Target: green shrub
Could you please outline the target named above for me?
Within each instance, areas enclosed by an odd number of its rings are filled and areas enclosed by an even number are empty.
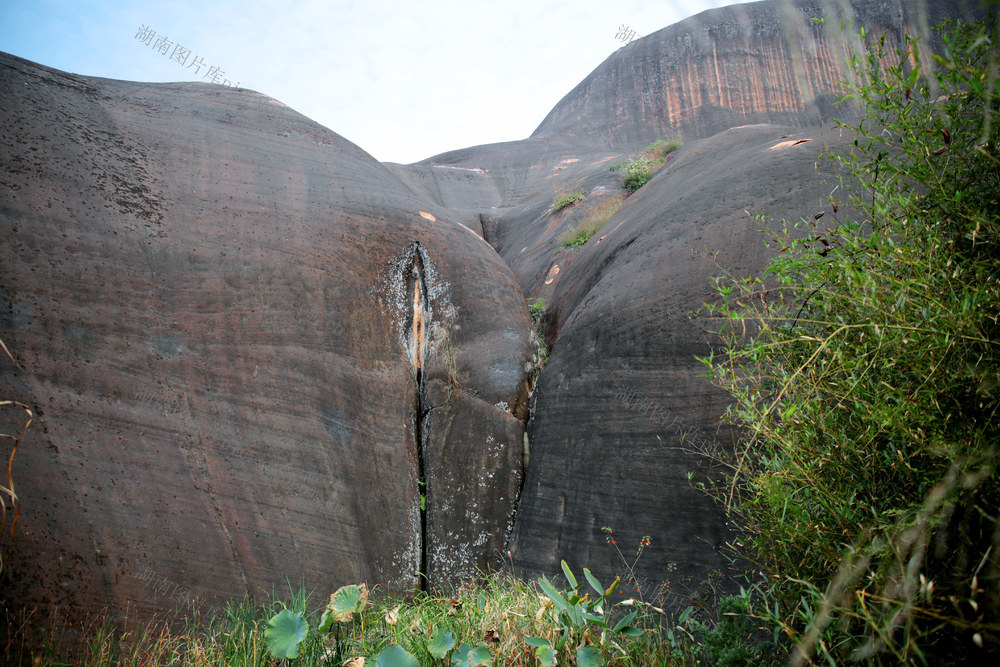
[[[841,126],[856,137],[851,153],[831,156],[842,168],[848,207],[831,203],[833,222],[824,229],[811,222],[784,226],[774,238],[778,252],[762,278],[716,280],[719,303],[708,308],[721,322],[724,355],[704,359],[714,380],[734,396],[728,419],[744,428],[746,440],[728,460],[734,474],[722,492],[734,521],[745,531],[742,553],[758,564],[769,580],[758,613],[795,643],[795,661],[892,664],[978,662],[1000,649],[1000,479],[996,471],[1000,433],[1000,127],[997,30],[992,19],[979,25],[950,25],[942,35],[945,55],[925,63],[909,38],[903,52],[889,52],[882,37],[851,63],[857,83],[848,87],[865,112],[864,123]]]
[[[578,201],[584,200],[586,196],[582,193],[578,191],[567,194],[554,196],[553,212],[557,212]]]
[[[679,148],[684,144],[678,139],[660,140],[650,145],[638,156],[630,160],[613,164],[608,167],[610,171],[624,170],[623,185],[627,190],[634,191],[638,189],[648,182],[652,176],[665,162],[666,156]]]
[[[701,636],[703,643],[703,653],[707,655],[710,664],[716,667],[763,667],[773,663],[772,658],[776,648],[774,643],[763,637],[748,616],[749,607],[746,597],[733,595],[724,597],[720,600],[716,621],[714,627],[696,620],[691,623],[692,630]]]
[[[650,180],[655,169],[653,161],[644,156],[640,156],[635,159],[628,162],[624,168],[623,186],[627,189],[633,191],[637,190]]]

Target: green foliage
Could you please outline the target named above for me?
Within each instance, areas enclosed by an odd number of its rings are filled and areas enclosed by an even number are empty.
[[[543,298],[538,298],[527,303],[529,311],[533,324],[537,329],[540,325],[542,315],[547,307],[547,301]]]
[[[719,302],[708,309],[720,320],[724,355],[705,359],[712,378],[735,398],[729,420],[744,427],[746,440],[730,463],[734,474],[723,494],[732,516],[745,532],[743,554],[759,564],[769,578],[760,604],[754,611],[794,641],[797,661],[817,655],[831,664],[852,661],[946,664],[1000,648],[1000,477],[997,473],[1000,334],[1000,127],[997,28],[992,18],[978,25],[950,24],[942,34],[944,55],[925,63],[910,39],[898,53],[877,38],[864,56],[852,59],[851,94],[866,113],[861,123],[841,125],[856,136],[851,153],[831,156],[844,172],[840,206],[831,198],[833,223],[822,229],[815,220],[782,227],[773,237],[778,253],[763,278],[716,280]]]
[[[749,610],[746,597],[736,595],[723,597],[719,604],[717,621],[714,627],[696,620],[691,622],[691,629],[701,635],[704,643],[703,652],[715,667],[738,667],[747,666],[762,667],[773,663],[772,655],[775,650],[774,644],[759,636],[759,631],[753,624],[747,614]]]
[[[457,650],[452,663],[454,667],[466,667],[487,666],[493,664],[493,656],[489,647],[484,642],[479,642],[475,647],[471,646],[464,642]]]
[[[683,145],[681,141],[677,139],[660,140],[652,144],[636,157],[624,162],[617,163],[610,166],[609,170],[613,171],[624,170],[623,185],[627,190],[633,191],[637,190],[650,180],[652,176],[665,162],[666,156],[678,149]]]
[[[375,658],[375,667],[418,667],[419,664],[416,658],[408,651],[397,645],[391,645],[382,650]]]
[[[606,589],[587,568],[583,570],[587,583],[594,592],[595,598],[585,592],[566,562],[562,561],[562,569],[570,588],[562,593],[544,576],[538,582],[540,588],[558,611],[557,619],[561,630],[559,638],[530,637],[524,641],[536,649],[535,654],[542,664],[550,664],[561,655],[568,659],[571,653],[578,665],[603,665],[608,656],[623,650],[611,639],[617,635],[628,637],[643,637],[643,631],[629,624],[638,616],[638,610],[628,613],[613,624],[607,615],[611,607],[609,599],[620,583],[618,578]],[[599,633],[597,638],[591,637],[591,628]],[[596,645],[589,645],[585,638],[589,636]]]
[[[537,375],[544,366],[547,361],[550,351],[549,346],[547,342],[543,325],[543,318],[547,307],[547,303],[544,298],[537,298],[527,303],[535,334],[535,339],[537,342],[537,353],[533,361],[533,365],[535,369],[534,374],[531,379],[532,387],[537,379]]]
[[[650,145],[644,152],[654,160],[658,160],[662,164],[663,160],[666,156],[680,148],[684,143],[678,139],[671,139],[669,140],[659,140]]]
[[[270,654],[278,658],[295,658],[298,654],[298,645],[305,640],[309,629],[309,624],[303,617],[303,611],[292,612],[286,608],[270,618],[268,622],[269,629],[265,633]],[[317,632],[323,634],[335,623],[346,623],[356,614],[360,614],[368,603],[368,591],[364,585],[350,585],[342,587],[330,596],[329,602],[321,617]]]
[[[575,247],[584,245],[601,230],[607,221],[617,212],[623,201],[623,195],[605,195],[600,198],[600,202],[588,212],[581,222],[575,227],[564,232],[560,237],[561,247]]]
[[[283,655],[291,656],[290,644],[296,644],[298,658],[279,658],[300,665],[357,665],[363,657],[366,665],[511,665],[551,664],[560,655],[559,664],[611,664],[636,667],[649,664],[696,665],[700,651],[687,616],[664,625],[649,605],[624,603],[612,609],[601,584],[586,570],[586,584],[574,581],[572,590],[543,592],[540,582],[524,582],[498,573],[444,594],[417,593],[403,596],[374,595],[368,601],[363,595],[349,617],[329,624],[327,630],[308,632],[298,642],[298,632],[286,633],[292,638]],[[211,665],[278,665],[264,636],[270,626],[261,619],[280,617],[295,619],[295,627],[322,626],[321,617],[352,595],[334,593],[331,602],[318,609],[310,609],[308,596],[300,589],[287,600],[259,604],[245,598],[205,617],[192,609],[186,628],[175,622],[149,623],[121,633],[112,619],[104,619],[88,633],[89,640],[74,650],[72,663],[57,659],[66,652],[50,644],[0,648],[0,664],[62,664],[205,667]],[[570,623],[554,599],[579,612]],[[561,642],[568,628],[571,638]],[[589,585],[592,590],[589,595],[582,588]]]
[[[637,190],[650,180],[655,169],[653,161],[647,157],[640,155],[640,156],[628,162],[623,168],[624,173],[623,180],[623,186],[627,189],[633,191]]]
[[[603,225],[603,222],[599,223],[592,221],[579,226],[581,227],[568,230],[560,236],[560,242],[563,247],[577,247],[586,244]]]
[[[362,612],[367,603],[368,592],[366,587],[357,585],[348,585],[340,588],[331,596],[321,621],[321,630],[327,629],[332,622],[347,622],[354,615]]]
[[[585,200],[585,195],[579,191],[575,191],[564,195],[558,195],[554,197],[553,212],[557,212],[578,201]]]
[[[445,658],[454,648],[456,644],[456,640],[454,634],[441,628],[437,628],[427,644],[427,650],[433,657],[441,659]]]
[[[299,654],[298,646],[305,638],[308,632],[309,624],[303,617],[301,612],[295,612],[285,609],[269,619],[265,636],[270,654],[278,658],[296,658]]]

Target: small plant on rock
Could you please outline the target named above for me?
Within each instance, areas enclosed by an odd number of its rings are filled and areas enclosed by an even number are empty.
[[[650,180],[655,172],[665,164],[666,156],[679,148],[683,145],[681,141],[677,139],[655,141],[636,157],[628,161],[614,164],[609,167],[610,171],[624,170],[623,185],[627,190],[633,191],[637,190]]]
[[[602,229],[606,222],[618,211],[624,199],[621,193],[614,195],[606,195],[600,198],[600,203],[594,206],[578,226],[563,233],[560,237],[561,247],[577,247],[585,244]]]
[[[553,212],[557,212],[565,208],[578,201],[581,201],[585,199],[585,195],[579,191],[575,191],[570,193],[561,195],[557,195],[554,197]]]
[[[640,156],[635,159],[628,162],[624,168],[623,186],[630,191],[634,191],[639,189],[649,181],[655,171],[654,164],[650,159],[644,156]]]

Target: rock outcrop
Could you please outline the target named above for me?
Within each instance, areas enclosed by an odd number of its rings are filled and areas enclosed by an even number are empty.
[[[814,125],[832,116],[843,117],[845,107],[839,104],[839,83],[847,78],[846,59],[862,46],[854,33],[863,27],[872,35],[885,34],[889,48],[901,47],[905,34],[931,37],[931,27],[947,17],[972,16],[979,4],[973,0],[876,0],[868,3],[845,0],[771,0],[709,10],[626,45],[596,69],[554,107],[531,137],[586,138],[588,145],[616,146],[644,144],[667,136],[679,136],[687,140],[709,136],[731,127],[755,123],[771,123],[799,127]]]
[[[522,298],[509,270],[478,232],[400,183],[391,172],[354,145],[262,94],[199,84],[145,85],[74,77],[4,55],[0,63],[3,122],[0,131],[0,217],[3,336],[22,368],[3,364],[2,392],[37,408],[38,418],[16,459],[15,478],[23,509],[19,533],[6,564],[8,598],[83,612],[129,603],[157,607],[187,596],[224,599],[300,580],[319,590],[362,579],[406,589],[420,585],[421,570],[437,582],[471,575],[507,543],[520,484],[532,332]]]
[[[413,165],[380,164],[348,141],[262,94],[203,84],[136,84],[66,74],[0,54],[0,335],[21,366],[0,360],[0,394],[32,405],[39,415],[13,465],[23,513],[5,565],[4,599],[54,614],[163,609],[185,598],[221,600],[298,581],[320,591],[363,580],[405,590],[427,581],[444,586],[504,560],[525,576],[555,572],[563,558],[610,579],[623,565],[601,530],[608,526],[626,548],[652,537],[638,568],[640,593],[664,602],[728,564],[720,550],[728,536],[723,514],[693,483],[704,473],[700,450],[730,446],[735,435],[717,422],[726,398],[701,378],[696,357],[711,351],[710,325],[695,313],[711,295],[710,275],[758,270],[768,260],[758,222],[746,212],[793,218],[826,210],[833,180],[816,166],[819,149],[849,142],[825,119],[837,91],[839,60],[853,43],[840,20],[900,39],[942,17],[969,11],[966,2],[763,2],[707,12],[622,47],[556,106],[530,139],[445,153]],[[623,197],[620,174],[607,169],[657,139],[680,135],[687,144],[579,250],[562,250],[558,238],[604,200]],[[541,375],[524,297],[546,300],[545,335],[554,350]],[[577,190],[588,199],[553,213],[553,195]]]

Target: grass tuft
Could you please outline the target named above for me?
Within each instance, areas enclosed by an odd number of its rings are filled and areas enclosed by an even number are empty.
[[[582,192],[575,191],[570,193],[562,195],[557,195],[554,197],[553,212],[557,212],[565,208],[578,201],[583,201],[586,197]]]
[[[563,247],[578,247],[587,243],[619,209],[624,199],[624,195],[604,195],[600,201],[582,221],[579,225],[574,228],[565,231],[560,237],[560,242]]]

